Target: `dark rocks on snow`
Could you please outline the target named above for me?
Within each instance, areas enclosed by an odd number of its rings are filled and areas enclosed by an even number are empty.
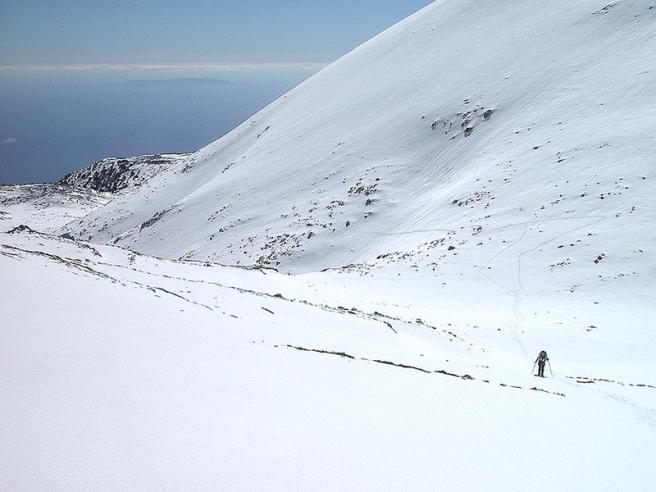
[[[7,230],[7,234],[15,234],[23,232],[35,233],[36,231],[33,230],[33,229],[26,225],[19,225],[8,231]]]
[[[97,191],[114,193],[127,188],[139,186],[163,170],[167,168],[189,154],[157,154],[123,158],[106,158],[76,172],[67,175],[56,184],[79,187]]]

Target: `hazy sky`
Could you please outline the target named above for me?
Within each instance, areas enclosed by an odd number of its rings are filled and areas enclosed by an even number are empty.
[[[229,62],[278,62],[282,61],[323,62],[333,60],[399,20],[429,4],[429,0],[119,0],[0,0],[0,65],[83,63]]]

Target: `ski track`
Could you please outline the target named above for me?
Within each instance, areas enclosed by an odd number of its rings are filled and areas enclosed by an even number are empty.
[[[524,256],[545,246],[550,243],[567,236],[577,231],[594,225],[606,219],[606,216],[596,217],[593,221],[574,228],[563,233],[553,237],[517,254],[517,265],[516,276],[517,288],[515,289],[504,285],[489,275],[485,270],[495,260],[522,242],[532,226],[536,226],[548,221],[551,222],[561,220],[583,220],[593,218],[591,217],[570,217],[556,218],[545,220],[537,220],[513,224],[513,226],[524,225],[524,230],[520,236],[509,245],[503,248],[486,261],[478,270],[482,275],[505,291],[513,297],[512,305],[515,318],[514,322],[511,326],[511,332],[515,341],[520,349],[525,359],[531,359],[525,346],[521,340],[519,333],[521,323],[525,319],[521,312],[521,306],[524,289],[522,279],[522,260]]]

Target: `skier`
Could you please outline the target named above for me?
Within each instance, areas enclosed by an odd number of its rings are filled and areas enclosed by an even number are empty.
[[[544,377],[544,373],[545,365],[549,360],[548,356],[546,351],[542,350],[539,354],[535,362],[538,366],[538,376],[540,377]]]

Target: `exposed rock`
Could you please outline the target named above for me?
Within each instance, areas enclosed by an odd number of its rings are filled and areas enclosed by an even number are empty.
[[[101,192],[115,193],[124,189],[140,186],[147,181],[172,165],[185,159],[190,154],[157,154],[123,158],[106,158],[80,170],[65,176],[56,184],[90,189]]]

